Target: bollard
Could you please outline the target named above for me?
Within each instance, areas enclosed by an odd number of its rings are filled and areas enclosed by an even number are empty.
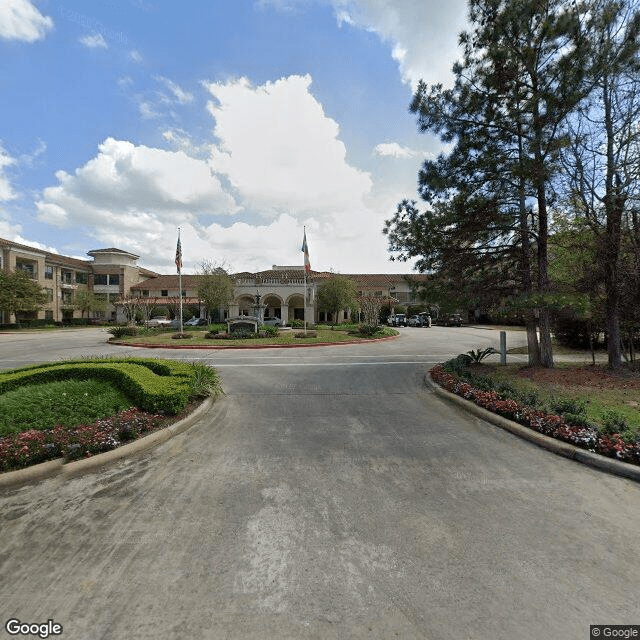
[[[507,348],[506,345],[506,331],[500,331],[500,365],[506,365]]]

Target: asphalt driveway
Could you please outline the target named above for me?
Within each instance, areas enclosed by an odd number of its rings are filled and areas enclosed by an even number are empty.
[[[462,350],[493,344],[490,332],[435,328],[403,330],[401,338],[387,343],[312,349],[152,354],[200,358],[218,367],[227,393],[195,427],[157,448],[94,473],[67,481],[52,479],[0,493],[0,616],[31,623],[53,620],[63,626],[64,639],[347,638],[587,639],[590,624],[640,623],[640,559],[635,538],[640,527],[640,485],[605,474],[551,454],[464,413],[424,389],[423,378],[430,365]],[[81,349],[101,353],[118,349],[100,342]],[[12,350],[11,361],[24,357]]]

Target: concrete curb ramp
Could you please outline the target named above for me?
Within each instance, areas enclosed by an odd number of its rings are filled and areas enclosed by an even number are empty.
[[[195,424],[213,405],[214,398],[209,397],[193,412],[181,420],[167,427],[112,450],[65,464],[63,457],[26,468],[0,474],[0,489],[19,485],[55,476],[60,476],[68,478],[97,469],[102,466],[121,459],[135,455],[160,444],[183,432]]]
[[[582,449],[576,446],[550,437],[491,412],[462,397],[445,390],[434,381],[429,374],[426,379],[428,383],[437,394],[484,420],[506,430],[547,450],[603,471],[640,482],[640,467]]]

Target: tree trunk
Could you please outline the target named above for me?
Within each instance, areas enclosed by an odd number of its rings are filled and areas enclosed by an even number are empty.
[[[548,261],[548,215],[546,197],[546,182],[545,175],[546,169],[541,146],[542,136],[542,127],[539,109],[539,98],[534,83],[533,110],[533,127],[535,137],[533,141],[534,155],[534,164],[533,169],[538,209],[538,290],[541,295],[547,294],[549,290]],[[541,366],[553,369],[553,350],[551,338],[551,327],[550,310],[543,304],[539,311],[540,343],[540,352]]]
[[[540,348],[537,332],[537,324],[532,311],[528,311],[527,314],[526,326],[528,350],[528,360],[529,366],[540,366],[541,361]]]

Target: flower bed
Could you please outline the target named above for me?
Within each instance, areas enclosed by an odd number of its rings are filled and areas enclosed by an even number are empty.
[[[86,424],[71,428],[58,425],[51,429],[43,430],[32,429],[18,434],[0,438],[0,471],[7,471],[21,468],[62,457],[69,460],[90,456],[113,449],[123,444],[157,428],[166,417],[161,414],[154,414],[131,408],[114,416],[100,420],[93,424]]]
[[[562,416],[543,412],[515,400],[502,398],[498,392],[493,390],[489,391],[477,389],[454,374],[445,370],[442,365],[438,365],[430,370],[432,379],[443,388],[472,402],[488,410],[548,436],[567,442],[581,448],[636,465],[640,465],[640,442],[626,442],[619,433],[601,434],[595,427],[572,424]]]

